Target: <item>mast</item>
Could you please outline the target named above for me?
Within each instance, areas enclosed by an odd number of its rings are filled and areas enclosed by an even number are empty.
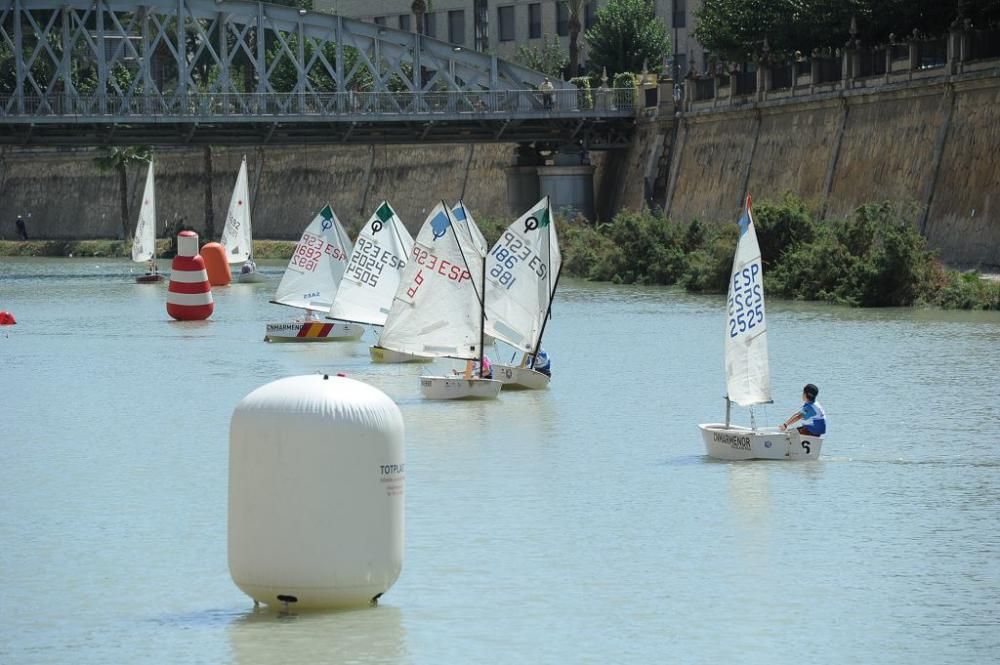
[[[481,314],[480,321],[480,343],[479,366],[479,379],[484,378],[484,364],[483,360],[484,354],[485,328],[485,294],[486,262],[484,257],[482,261],[481,283],[482,287],[482,296],[480,299],[480,310]],[[470,233],[471,236],[471,228]]]
[[[485,333],[484,329],[485,323],[485,285],[486,265],[485,256],[482,256],[482,264],[481,283],[482,293],[476,290],[473,283],[474,290],[480,305],[481,316],[480,319],[480,351],[479,355],[480,373],[482,379],[483,369],[484,341]],[[450,223],[449,227],[455,239],[467,271],[471,272],[471,268],[465,256],[455,223]],[[455,221],[452,217],[451,209],[447,207],[447,205],[442,199],[441,203],[450,221]],[[469,232],[469,236],[473,244],[476,244],[475,238],[472,233],[471,226],[467,224]],[[460,200],[459,205],[465,206]],[[477,246],[477,251],[480,251]]]
[[[547,322],[551,315],[551,309],[555,291],[558,285],[558,282],[561,275],[562,266],[560,264],[560,268],[558,272],[552,288],[545,316],[544,315],[541,328],[532,356],[532,360],[533,364],[541,347],[541,343]]]
[[[154,274],[158,273],[158,267],[156,262],[157,258],[156,223],[155,173],[154,168],[154,159],[151,154],[150,159],[149,167],[154,174],[153,179],[153,200],[154,204],[153,209],[153,253],[153,272]]]
[[[253,214],[252,210],[256,202],[256,193],[257,187],[254,187],[253,203],[249,200],[246,202],[247,206],[247,216],[249,243],[249,252],[248,261],[253,262],[252,218]],[[242,167],[245,171],[247,162],[246,154],[243,154]],[[249,185],[248,181],[248,199],[250,198]]]
[[[532,365],[533,365],[539,351],[547,322],[551,315],[551,310],[555,292],[557,288],[559,279],[561,275],[562,265],[561,263],[555,279],[549,292],[549,299],[545,315],[542,320],[542,324],[532,355]],[[547,244],[547,267],[551,270],[551,235],[552,231],[549,231],[550,235],[549,241]],[[547,196],[546,207],[549,217],[550,228],[554,230],[554,221],[551,215],[550,204]],[[547,275],[551,280],[551,272]]]

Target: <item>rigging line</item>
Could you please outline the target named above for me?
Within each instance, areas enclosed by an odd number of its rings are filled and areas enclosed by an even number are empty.
[[[456,220],[451,216],[451,211],[447,206],[443,200],[441,203],[445,207],[445,211],[449,218],[451,228],[467,271],[472,274],[471,268],[465,256],[455,225]],[[485,255],[483,258],[483,265],[482,288],[483,292],[482,297],[473,284],[481,310],[485,313],[485,304],[484,300],[485,292]],[[477,244],[472,234],[472,229],[469,220],[468,212],[463,203],[460,199],[459,203],[466,215],[465,223],[471,240],[473,244]]]
[[[402,223],[395,211],[391,207],[386,200],[386,205],[391,209],[393,214],[392,221],[393,223],[391,225],[398,244],[401,250],[405,248],[405,243],[403,243],[400,233],[395,222],[398,221],[401,225]],[[408,260],[412,257],[406,256],[406,261],[410,261]]]

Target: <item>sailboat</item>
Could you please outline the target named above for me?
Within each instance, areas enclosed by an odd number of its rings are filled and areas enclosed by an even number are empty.
[[[445,357],[479,361],[479,375],[420,376],[421,393],[428,399],[496,398],[501,388],[501,382],[483,377],[484,306],[482,289],[476,285],[473,275],[479,275],[479,285],[484,284],[485,252],[473,242],[468,234],[460,232],[447,206],[442,201],[431,212],[417,236],[411,258],[404,268],[399,287],[380,339],[380,344],[388,350],[439,358]]]
[[[165,277],[157,270],[156,259],[156,213],[154,175],[154,165],[151,157],[148,167],[146,181],[133,240],[132,253],[132,260],[137,263],[146,263],[148,270],[142,275],[136,276],[136,283],[154,283],[162,281]]]
[[[345,230],[328,203],[319,212],[304,231],[295,249],[273,299],[271,302],[304,310],[306,315],[295,320],[267,324],[265,342],[321,342],[359,339],[364,331],[363,325],[344,322],[332,323],[321,321],[316,313],[327,313],[332,306],[345,272],[350,244]]]
[[[549,384],[550,376],[531,367],[539,351],[561,268],[561,256],[549,199],[545,197],[506,229],[487,256],[486,273],[486,331],[493,337],[523,352],[520,365],[493,364],[494,377],[501,381],[505,388],[545,389]]]
[[[358,234],[341,283],[327,318],[339,321],[375,326],[384,326],[400,281],[400,276],[413,248],[413,239],[394,210],[387,201],[383,200]],[[409,354],[393,352],[376,344],[370,350],[373,361],[384,362],[430,361],[430,359]]]
[[[771,393],[761,255],[752,218],[751,198],[748,194],[739,222],[740,234],[734,258],[728,291],[725,339],[726,395],[726,422],[699,425],[709,457],[727,460],[767,459],[774,460],[818,459],[823,440],[819,437],[803,435],[794,430],[782,431],[777,428],[757,428],[751,411],[751,428],[731,425],[731,404],[748,407],[771,402]]]
[[[241,270],[236,280],[243,283],[255,283],[265,281],[264,277],[258,272],[252,256],[253,252],[250,205],[246,158],[244,154],[231,198],[221,239],[229,264],[243,263]]]

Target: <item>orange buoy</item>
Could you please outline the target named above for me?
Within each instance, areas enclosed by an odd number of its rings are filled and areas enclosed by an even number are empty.
[[[214,311],[214,303],[204,261],[198,253],[198,235],[191,231],[181,231],[178,235],[178,251],[172,262],[166,307],[168,315],[177,320],[186,321],[207,319]]]
[[[214,242],[208,242],[201,249],[201,254],[204,261],[208,276],[208,280],[212,286],[222,286],[229,285],[232,280],[231,270],[226,256],[225,249],[221,244]]]
[[[0,325],[16,325],[16,320],[12,313],[5,311],[0,311]]]

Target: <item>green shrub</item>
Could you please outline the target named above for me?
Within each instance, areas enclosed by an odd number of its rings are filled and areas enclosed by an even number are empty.
[[[978,272],[961,273],[956,271],[947,271],[939,264],[935,267],[935,271],[939,276],[938,287],[933,293],[931,303],[946,309],[985,310],[1000,310],[1000,281],[984,280]]]
[[[607,264],[617,265],[619,250],[612,241],[589,224],[577,222],[559,224],[558,229],[562,259],[562,270],[565,275],[601,281],[611,281],[614,276],[613,271],[608,273]]]
[[[613,76],[611,88],[636,88],[638,83],[638,77],[636,74],[629,72],[618,72]]]
[[[867,307],[912,305],[927,294],[933,256],[926,249],[925,239],[917,232],[913,223],[915,208],[904,208],[888,202],[861,206],[846,220],[832,221],[819,224],[811,241],[799,242],[784,250],[772,271],[764,271],[769,293],[801,299],[819,299]]]
[[[703,247],[696,249],[688,254],[684,273],[680,278],[680,283],[689,291],[701,293],[727,293],[734,253],[738,237],[738,225],[729,224],[718,229],[716,233],[706,237],[706,242]]]
[[[579,76],[571,78],[569,82],[578,88],[578,104],[580,108],[585,109],[593,108],[593,95],[591,89],[591,81],[589,76]]]
[[[770,266],[783,255],[786,250],[797,244],[812,241],[815,235],[815,224],[809,212],[802,201],[787,193],[782,200],[776,203],[764,202],[754,207],[753,215],[764,266]]]

